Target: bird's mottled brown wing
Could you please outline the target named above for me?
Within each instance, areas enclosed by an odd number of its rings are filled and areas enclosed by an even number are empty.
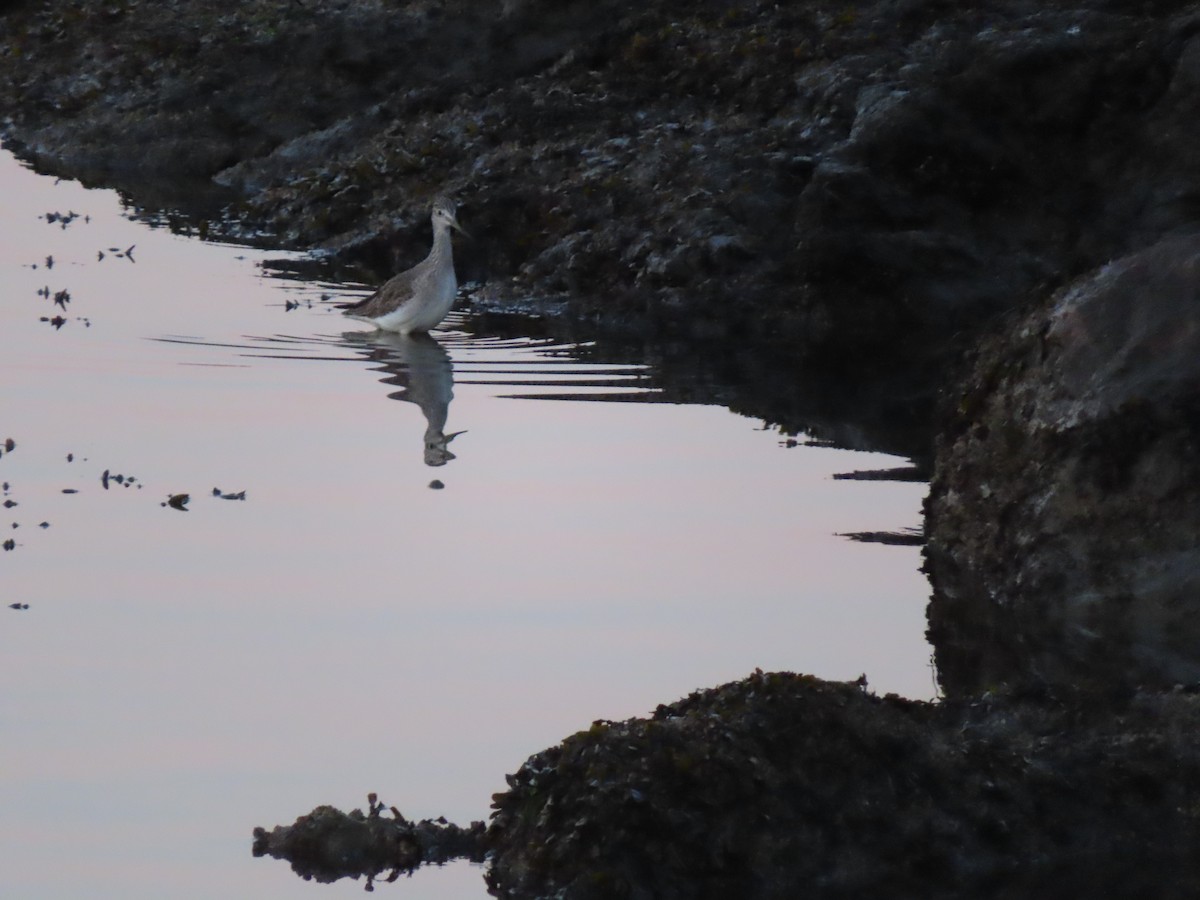
[[[343,315],[371,319],[381,316],[393,311],[411,298],[414,293],[414,282],[421,273],[421,266],[420,265],[392,277],[374,293],[360,302],[343,307]]]

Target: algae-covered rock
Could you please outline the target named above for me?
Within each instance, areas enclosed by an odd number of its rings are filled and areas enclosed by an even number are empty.
[[[935,705],[874,696],[861,684],[839,684],[787,673],[758,674],[660,707],[651,718],[601,722],[528,759],[496,800],[489,830],[491,891],[504,898],[796,898],[890,897],[908,898],[1068,896],[1140,896],[1146,889],[1181,897],[1200,886],[1191,858],[1197,835],[1194,800],[1200,783],[1200,757],[1188,735],[1200,718],[1195,695],[1143,696],[1125,705],[1063,705],[1049,698],[1001,698]]]
[[[987,343],[962,394],[954,428],[942,438],[928,506],[928,569],[934,589],[929,626],[944,687],[955,694],[969,694],[1006,684],[1043,683],[1076,689],[1125,689],[1200,681],[1200,236],[1173,238],[1106,266],[1060,293],[1049,305],[1020,320],[1009,333]]]

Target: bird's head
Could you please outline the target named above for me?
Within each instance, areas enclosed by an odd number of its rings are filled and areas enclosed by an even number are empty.
[[[447,197],[439,196],[434,200],[432,211],[432,220],[435,230],[452,228],[469,237],[469,233],[459,225],[456,216],[456,204]]]

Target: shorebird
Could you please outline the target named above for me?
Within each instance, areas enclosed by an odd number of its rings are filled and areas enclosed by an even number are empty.
[[[405,334],[428,331],[440,324],[452,307],[456,294],[457,284],[452,255],[450,228],[468,234],[457,222],[455,203],[444,197],[437,197],[432,208],[433,244],[430,253],[423,261],[391,278],[372,295],[361,302],[344,307],[343,315],[373,323],[378,329]]]

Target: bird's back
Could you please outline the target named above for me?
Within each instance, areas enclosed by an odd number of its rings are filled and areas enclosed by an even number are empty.
[[[343,314],[352,317],[372,320],[395,311],[413,298],[418,288],[429,262],[428,258],[415,266],[394,276],[386,282],[373,294],[359,302],[343,308]]]

